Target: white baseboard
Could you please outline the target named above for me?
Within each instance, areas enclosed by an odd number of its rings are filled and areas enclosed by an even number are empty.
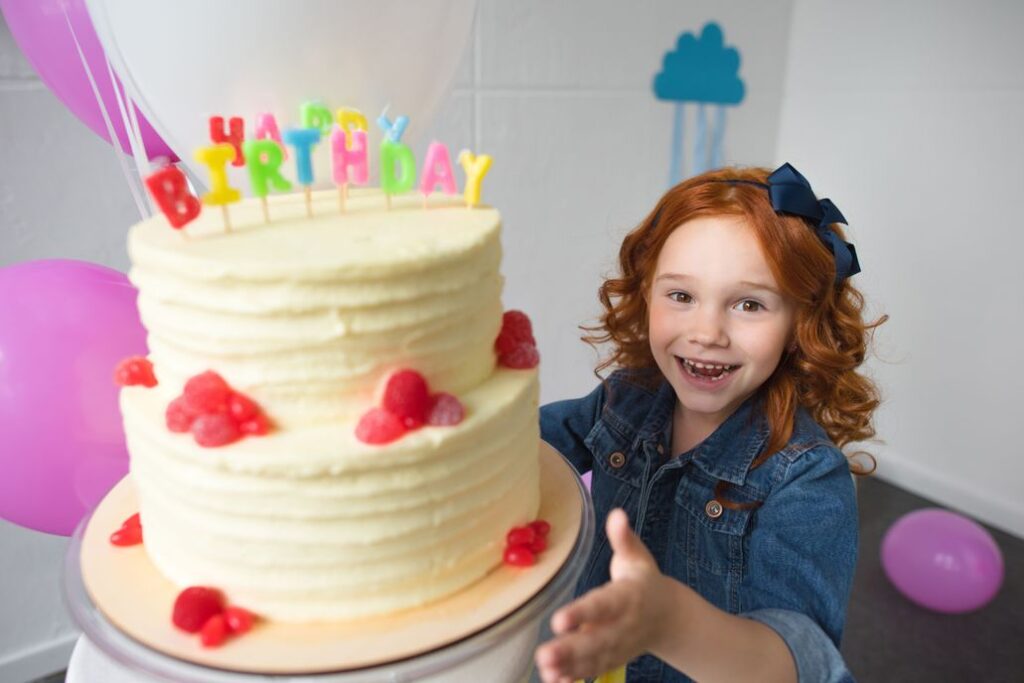
[[[0,680],[4,683],[24,683],[59,672],[66,669],[79,633],[69,633],[49,642],[38,645],[0,660]]]
[[[872,444],[878,458],[877,477],[918,495],[931,499],[941,506],[950,508],[1024,540],[1024,502],[998,499],[987,492],[972,488],[965,482],[952,478],[942,471],[924,467],[910,459]]]

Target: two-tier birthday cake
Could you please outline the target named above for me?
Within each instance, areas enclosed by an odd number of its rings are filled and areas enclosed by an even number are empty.
[[[273,224],[264,224],[255,199],[232,206],[233,229],[227,233],[217,212],[205,212],[182,234],[169,230],[162,215],[140,223],[130,232],[131,280],[137,287],[157,386],[126,386],[121,401],[148,554],[157,568],[177,584],[220,586],[236,602],[268,618],[293,621],[350,618],[412,607],[459,590],[501,563],[507,530],[533,520],[538,510],[538,390],[536,369],[499,367],[495,343],[502,326],[499,214],[491,208],[468,209],[457,201],[435,198],[425,210],[414,197],[396,198],[389,210],[380,192],[353,193],[345,213],[338,212],[335,192],[315,193],[311,219],[300,194],[276,198]],[[260,407],[269,424],[269,431],[210,448],[167,427],[167,409],[192,377],[211,370]],[[379,403],[390,374],[409,369],[421,374],[432,391],[458,398],[465,416],[457,425],[423,426],[387,443],[365,443],[356,436],[360,418]]]

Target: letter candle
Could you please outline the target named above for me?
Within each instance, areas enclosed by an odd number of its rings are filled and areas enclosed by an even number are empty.
[[[195,153],[196,160],[207,166],[210,172],[211,190],[202,197],[203,204],[212,205],[218,205],[222,207],[225,229],[228,233],[232,230],[227,205],[239,201],[242,193],[229,185],[226,170],[226,163],[236,158],[236,149],[231,142],[222,142],[209,147],[198,148]]]
[[[273,114],[267,113],[262,113],[257,116],[257,121],[254,134],[254,138],[258,140],[267,139],[272,139],[280,145],[284,160],[288,158],[286,147],[284,146],[276,119]]]
[[[455,181],[448,150],[445,145],[437,141],[432,141],[428,147],[421,174],[419,188],[423,196],[423,205],[426,209],[429,196],[439,184],[445,193],[451,195],[457,192]]]
[[[476,156],[468,150],[463,150],[459,156],[459,162],[467,176],[464,193],[467,208],[472,208],[480,202],[480,188],[483,178],[489,170],[492,164],[492,159],[490,155],[483,154]]]
[[[224,130],[224,118],[220,116],[214,116],[209,119],[209,129],[211,141],[215,143],[230,143],[236,152],[232,162],[232,166],[241,167],[245,162],[242,146],[244,139],[244,123],[242,117],[230,117],[229,122],[229,131]]]
[[[278,191],[287,191],[293,186],[280,174],[280,167],[283,162],[284,154],[283,146],[271,139],[245,141],[244,146],[252,193],[261,200],[265,222],[270,223],[269,213],[267,204],[268,184]]]
[[[168,165],[147,177],[144,182],[157,207],[162,211],[173,228],[179,230],[198,216],[201,210],[201,202],[189,190],[185,176],[180,169],[174,166]]]
[[[296,170],[299,184],[304,185],[307,213],[307,217],[312,217],[311,196],[310,186],[313,182],[313,173],[311,157],[312,147],[319,142],[321,137],[321,130],[317,128],[287,129],[283,135],[285,142],[294,148],[296,160]]]
[[[343,129],[335,129],[331,136],[331,141],[333,180],[339,187],[339,205],[342,213],[346,212],[346,206],[349,181],[364,185],[368,180],[368,147],[366,131],[357,129],[348,134]]]

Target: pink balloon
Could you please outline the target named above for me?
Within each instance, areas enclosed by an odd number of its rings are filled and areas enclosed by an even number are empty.
[[[894,586],[910,600],[926,608],[943,613],[960,613],[975,610],[987,604],[998,592],[1004,577],[1004,566],[1001,551],[992,536],[979,524],[955,512],[934,508],[908,513],[895,522],[884,535],[881,548],[882,567]]]
[[[130,145],[107,66],[105,55],[85,6],[84,0],[0,0],[0,6],[14,39],[46,85],[74,115],[104,140],[110,141],[108,130],[103,120],[101,110],[88,79],[68,24],[69,19],[123,151],[130,154]],[[149,158],[166,157],[173,161],[179,160],[136,107],[136,114],[143,145]]]
[[[46,260],[28,262],[0,269],[0,410],[0,517],[16,524],[52,534],[71,535],[80,519],[128,472],[128,460],[113,374],[116,364],[126,356],[147,354],[146,337],[136,308],[136,291],[122,273],[96,264],[70,260]]]

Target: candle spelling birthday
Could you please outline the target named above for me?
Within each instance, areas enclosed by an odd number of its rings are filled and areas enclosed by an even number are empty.
[[[300,105],[300,125],[280,130],[273,114],[261,112],[256,118],[252,137],[247,139],[242,117],[213,116],[209,120],[210,145],[195,149],[194,158],[208,169],[210,190],[199,198],[192,193],[181,170],[174,166],[166,166],[145,179],[145,184],[155,203],[173,228],[181,229],[200,215],[203,206],[220,206],[223,214],[225,231],[231,231],[229,206],[242,198],[241,190],[231,186],[227,171],[227,165],[246,168],[252,195],[261,201],[264,220],[269,223],[271,219],[267,198],[270,193],[291,191],[294,185],[282,172],[290,159],[296,183],[303,188],[307,216],[313,216],[311,189],[316,181],[313,160],[316,153],[330,154],[331,182],[338,188],[338,211],[346,213],[349,186],[366,186],[369,177],[368,119],[357,110],[345,107],[332,111],[320,102],[307,102]],[[404,114],[390,119],[386,110],[375,120],[383,135],[378,151],[380,185],[387,207],[391,209],[391,196],[417,189],[423,196],[424,209],[431,194],[439,190],[448,195],[457,194],[455,174],[447,146],[437,141],[430,142],[419,172],[413,150],[401,140],[410,120]],[[492,165],[491,156],[463,150],[457,159],[465,175],[463,194],[467,208],[479,206],[482,180]]]

